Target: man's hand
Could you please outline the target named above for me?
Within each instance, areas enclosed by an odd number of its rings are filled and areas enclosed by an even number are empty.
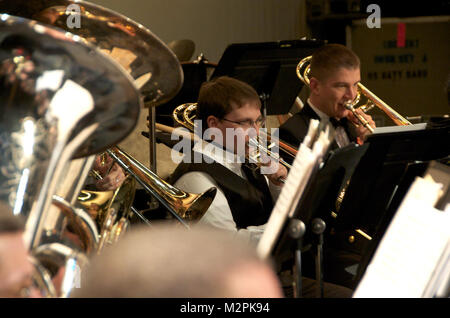
[[[349,112],[348,119],[352,124],[353,124],[356,135],[361,141],[364,141],[367,137],[367,136],[371,134],[370,130],[362,125],[355,115],[351,112]],[[356,108],[355,112],[360,116],[364,118],[372,129],[376,128],[375,122],[373,120],[371,116],[365,113],[361,110]]]
[[[280,163],[279,162],[275,162],[274,159],[270,159],[270,162],[263,164],[268,166],[272,163],[273,164],[278,165],[277,170],[275,173],[265,175],[268,177],[269,181],[278,186],[282,186],[284,184],[284,180],[287,178],[288,172],[286,167]]]
[[[102,179],[97,181],[96,184],[97,189],[102,190],[100,191],[110,190],[114,190],[121,186],[126,177],[124,172],[122,168],[116,163],[114,163],[111,169],[107,175]]]
[[[98,190],[103,191],[110,190],[114,190],[121,186],[126,177],[124,172],[122,168],[116,163],[115,164],[113,160],[110,156],[106,154],[102,154],[97,156],[94,163],[94,170],[96,170],[102,178],[96,182],[96,186]]]
[[[105,153],[104,154],[98,155],[96,156],[93,168],[95,170],[99,173],[101,177],[103,177],[108,174],[113,164],[113,160],[110,156]]]

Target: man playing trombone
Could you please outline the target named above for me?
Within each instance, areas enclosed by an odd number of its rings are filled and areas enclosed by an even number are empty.
[[[201,163],[191,162],[180,163],[168,181],[177,187],[188,192],[200,193],[211,187],[217,187],[217,193],[213,202],[199,223],[210,225],[217,228],[235,232],[238,236],[256,244],[262,235],[279,193],[288,173],[286,167],[278,163],[272,165],[275,159],[262,160],[264,165],[256,169],[255,165],[248,162],[250,158],[252,134],[258,134],[263,120],[260,109],[261,103],[258,95],[252,87],[239,80],[223,76],[203,84],[200,90],[197,106],[197,118],[201,120],[203,128],[201,132],[206,139],[210,139],[208,144],[198,142],[193,146],[193,151],[201,155],[202,159]],[[347,297],[351,296],[351,290],[333,284],[325,283],[325,297]],[[304,297],[315,297],[315,281],[304,277],[302,283]],[[246,145],[242,152],[239,148],[239,143]],[[244,161],[240,156],[246,156]],[[212,134],[212,139],[207,136]],[[212,130],[211,134],[207,132]]]
[[[196,193],[200,193],[213,186],[218,189],[215,199],[200,221],[218,228],[237,232],[238,236],[243,236],[252,241],[256,242],[262,234],[282,185],[280,180],[286,178],[287,170],[284,166],[277,164],[275,169],[269,174],[262,175],[256,167],[249,168],[243,157],[248,157],[249,151],[248,143],[252,133],[257,135],[264,120],[260,112],[261,104],[258,94],[252,87],[242,81],[228,77],[220,77],[212,81],[204,83],[200,90],[197,108],[197,119],[201,120],[203,132],[212,131],[210,141],[205,148],[203,143],[196,143],[193,149],[194,153],[200,154],[204,160],[200,163],[181,163],[171,176],[170,183],[183,190]],[[244,149],[238,146],[243,145]]]
[[[335,150],[346,146],[353,142],[362,143],[375,127],[375,123],[370,115],[365,114],[361,109],[350,109],[351,103],[357,100],[358,90],[358,84],[361,80],[360,71],[360,61],[357,55],[351,50],[341,44],[328,44],[314,51],[310,63],[309,87],[310,91],[309,97],[301,111],[295,114],[280,126],[279,135],[281,140],[298,147],[305,137],[307,133],[310,120],[315,119],[325,122],[330,121],[335,127],[335,139],[329,150]],[[331,246],[329,241],[324,252],[326,280],[352,288],[354,283],[351,267],[358,262],[358,255]],[[305,275],[314,271],[314,263],[309,255],[305,255],[303,262]],[[358,115],[359,119],[354,115]]]
[[[368,128],[362,125],[353,112],[346,107],[347,103],[352,101],[356,98],[358,84],[361,80],[360,71],[360,61],[357,55],[345,46],[338,44],[328,44],[318,49],[313,53],[310,66],[310,76],[309,80],[310,94],[308,99],[301,111],[295,114],[280,126],[280,139],[295,146],[299,145],[306,135],[310,120],[315,119],[326,121],[330,120],[336,128],[336,136],[335,143],[332,148],[343,147],[352,142],[362,143],[370,132]],[[356,113],[363,117],[371,127],[376,128],[371,116],[356,108]]]

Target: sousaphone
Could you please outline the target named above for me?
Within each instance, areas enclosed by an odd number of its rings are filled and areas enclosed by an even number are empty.
[[[143,103],[130,75],[121,68],[116,62],[85,41],[75,36],[30,20],[3,15],[0,24],[0,126],[0,199],[10,206],[14,214],[23,216],[26,220],[25,239],[31,251],[47,242],[47,237],[55,237],[60,234],[44,227],[47,219],[52,218],[50,207],[59,181],[63,177],[74,178],[64,174],[64,168],[72,158],[94,155],[116,144],[126,137],[135,126]],[[84,224],[78,217],[73,226]]]

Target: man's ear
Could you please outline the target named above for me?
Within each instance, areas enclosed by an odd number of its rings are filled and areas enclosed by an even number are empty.
[[[314,94],[318,94],[319,86],[320,83],[319,82],[317,78],[313,77],[311,77],[310,80],[310,85],[309,83],[310,89],[310,91]]]
[[[206,122],[208,126],[208,128],[216,128],[218,127],[219,119],[216,117],[212,115],[211,115],[207,117]]]

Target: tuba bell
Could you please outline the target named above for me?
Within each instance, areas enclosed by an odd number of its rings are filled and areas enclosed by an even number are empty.
[[[16,214],[24,215],[27,220],[26,238],[32,253],[38,261],[45,260],[46,267],[58,268],[66,264],[85,264],[85,258],[93,252],[99,252],[105,244],[114,243],[127,227],[126,217],[128,212],[122,215],[114,203],[100,215],[101,223],[92,222],[90,215],[77,207],[80,194],[86,196],[82,189],[93,162],[93,157],[123,140],[136,125],[140,110],[144,105],[153,107],[166,102],[176,95],[181,87],[183,79],[181,67],[175,56],[162,41],[141,25],[115,12],[84,1],[54,0],[50,1],[30,0],[0,1],[0,12],[16,16],[2,15],[0,43],[0,62],[4,62],[0,76],[4,101],[0,107],[0,199],[10,205]],[[70,28],[67,22],[73,12],[67,10],[72,4],[79,8],[80,28]],[[10,41],[7,48],[4,40],[11,32],[26,37],[18,42]],[[200,211],[187,209],[183,214],[187,219],[198,216]],[[164,181],[155,175],[152,180],[154,188]],[[69,295],[70,285],[67,290],[57,292],[57,296]],[[32,50],[34,54],[22,54],[24,48]],[[72,84],[63,90],[60,85],[68,82]],[[29,73],[30,65],[39,66]],[[119,192],[108,199],[120,198]],[[210,199],[214,189],[207,193]],[[62,81],[53,83],[59,76]],[[51,264],[53,258],[60,261]],[[129,184],[135,183],[130,176]],[[10,78],[20,79],[11,82]],[[57,275],[54,269],[50,274]]]
[[[51,204],[57,181],[62,174],[63,168],[72,157],[98,152],[123,138],[136,124],[141,103],[137,92],[127,75],[110,60],[90,46],[69,36],[29,20],[9,17],[1,23],[2,33],[0,47],[2,92],[0,144],[3,170],[0,174],[0,198],[11,206],[14,214],[21,214],[27,219],[28,239],[30,247],[38,246],[46,211]],[[105,85],[109,85],[109,89],[105,90]],[[109,113],[118,114],[111,117]]]
[[[73,158],[86,156],[100,152],[123,139],[136,124],[142,102],[130,77],[113,61],[89,44],[76,37],[45,26],[34,21],[3,15],[0,24],[0,83],[2,87],[0,95],[0,200],[9,205],[15,215],[21,215],[26,220],[25,233],[25,240],[31,254],[35,254],[36,249],[50,238],[56,241],[60,238],[57,230],[45,227],[47,220],[55,216],[50,211],[59,180],[64,177],[64,167]]]
[[[153,107],[166,102],[176,96],[182,85],[183,79],[183,74],[180,63],[173,52],[155,35],[148,29],[140,24],[114,11],[86,1],[72,0],[54,0],[50,1],[34,0],[16,0],[12,1],[0,1],[0,12],[37,21],[43,24],[52,26],[81,37],[83,41],[90,43],[119,64],[130,75],[144,100],[145,104]],[[68,22],[75,21],[79,22],[75,27]]]

